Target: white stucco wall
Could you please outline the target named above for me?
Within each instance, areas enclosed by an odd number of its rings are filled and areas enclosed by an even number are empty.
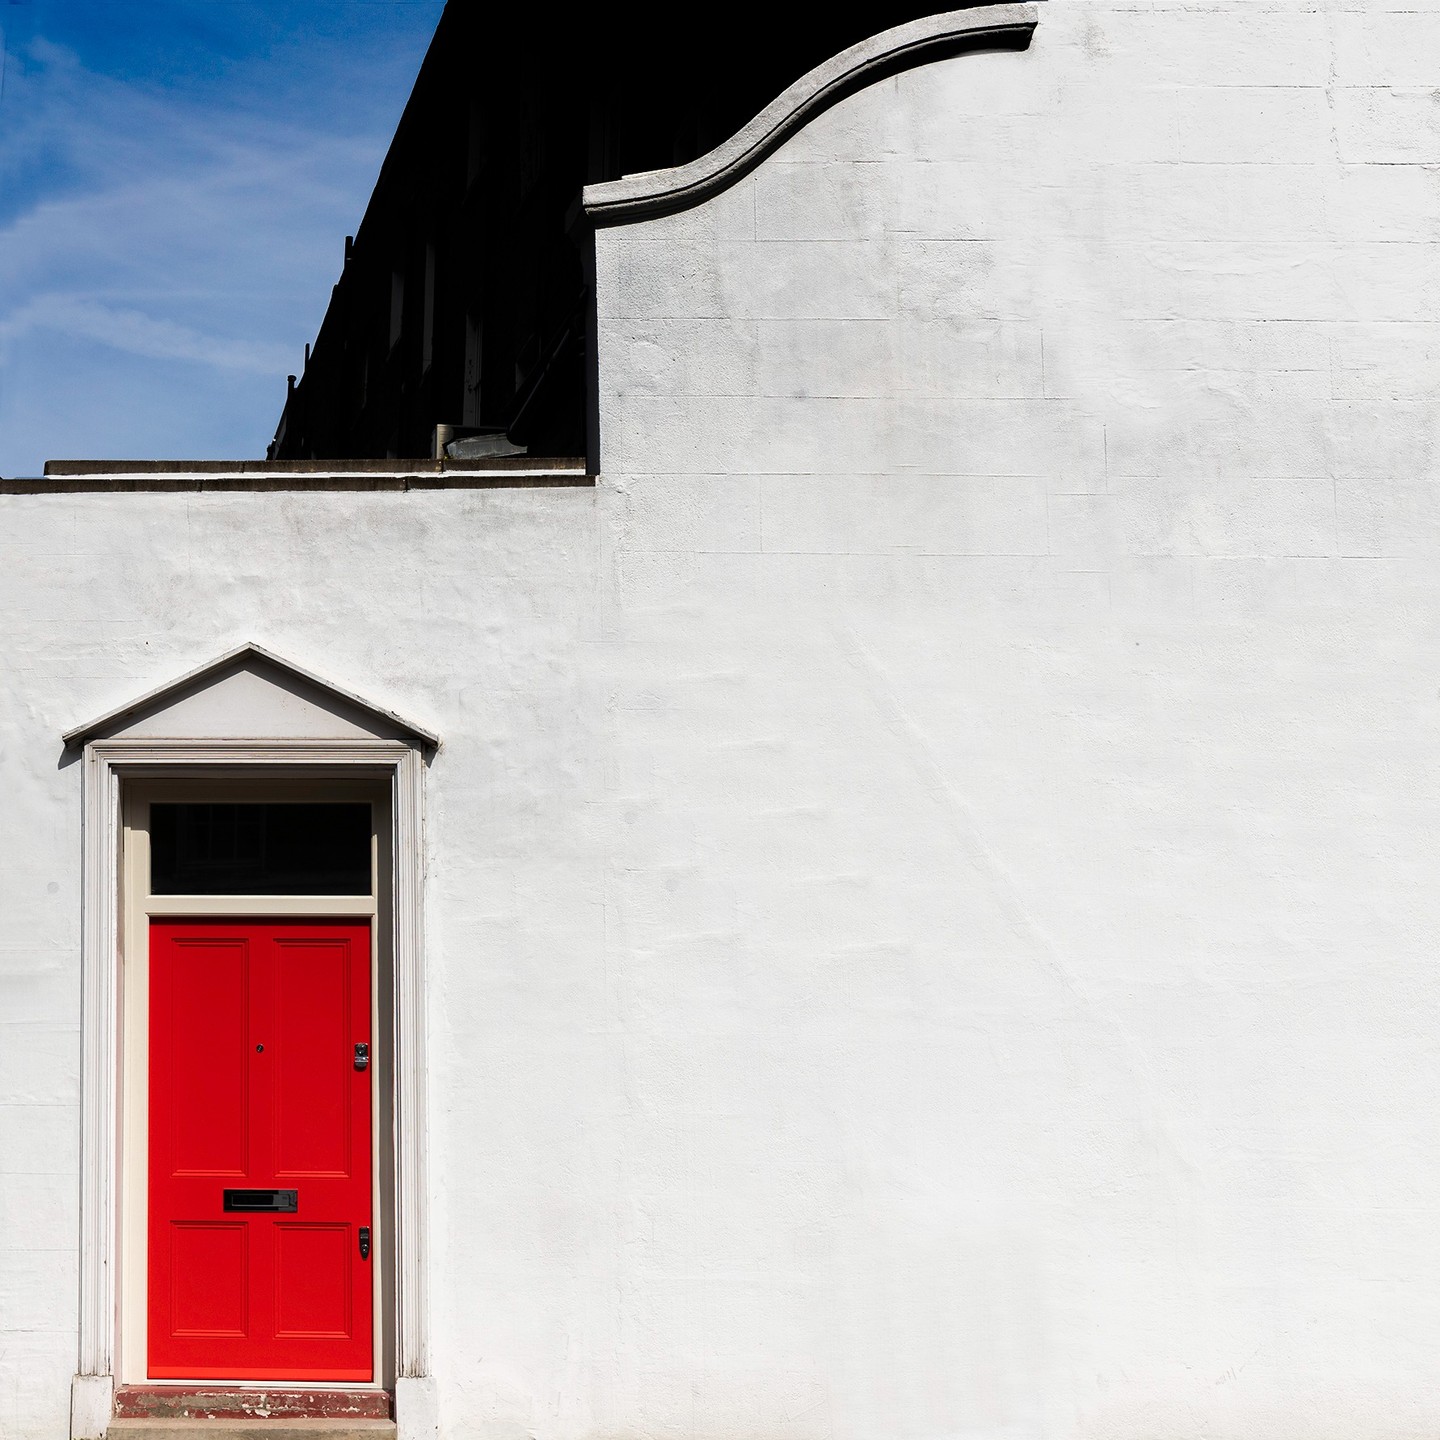
[[[616,495],[612,634],[625,645],[636,798],[684,819],[686,859],[645,844],[631,862],[635,899],[608,914],[666,1067],[631,1084],[679,1134],[671,1165],[639,1191],[617,1307],[635,1342],[620,1365],[661,1426],[703,1434],[1236,1436],[1417,1434],[1440,1421],[1435,1217],[1440,1205],[1440,825],[1440,501],[1440,11],[1432,4],[1055,2],[1026,54],[962,57],[901,75],[848,100],[703,209],[600,234],[604,468]]]
[[[432,769],[429,813],[436,1109],[440,1135],[435,1172],[437,1196],[479,1183],[464,1115],[458,1139],[445,1120],[453,1099],[476,1086],[475,1054],[493,1052],[481,1029],[453,1010],[458,977],[479,965],[477,930],[510,893],[508,859],[524,855],[543,869],[558,850],[577,789],[596,792],[593,727],[576,695],[595,589],[595,491],[562,489],[394,494],[139,494],[0,497],[0,757],[7,790],[0,853],[6,935],[0,946],[0,1438],[54,1440],[69,1434],[70,1377],[76,1365],[80,1022],[80,767],[61,747],[60,732],[251,638],[436,722],[446,742]],[[434,1248],[437,1279],[460,1274],[457,1256],[443,1238]],[[526,959],[486,947],[491,983]],[[439,957],[455,956],[454,977]]]
[[[1436,384],[1440,377],[1440,7],[1282,3],[1108,5],[1051,0],[1028,54],[959,57],[890,79],[822,116],[737,187],[696,210],[599,235],[603,480],[595,492],[0,497],[0,741],[8,797],[0,845],[8,933],[0,951],[0,1436],[60,1440],[74,1364],[80,784],[57,739],[66,727],[250,637],[433,725],[446,739],[429,775],[434,1360],[445,1440],[868,1440],[868,1436],[1407,1437],[1439,1424],[1440,992],[1440,700]]]

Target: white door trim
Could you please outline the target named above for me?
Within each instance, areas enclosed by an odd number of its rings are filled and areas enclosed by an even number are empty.
[[[311,772],[388,777],[391,786],[394,1019],[396,1416],[402,1440],[433,1432],[434,1410],[429,1365],[426,1252],[427,1241],[423,799],[424,762],[419,748],[403,742],[374,740],[121,740],[94,740],[84,748],[82,987],[82,1036],[79,1365],[72,1389],[71,1440],[102,1440],[112,1417],[117,1352],[121,1104],[120,999],[121,777],[245,777],[263,769],[296,777]]]

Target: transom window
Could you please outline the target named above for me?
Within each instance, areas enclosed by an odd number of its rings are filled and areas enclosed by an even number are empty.
[[[151,891],[154,895],[369,895],[372,890],[371,814],[367,803],[151,803],[150,812]]]

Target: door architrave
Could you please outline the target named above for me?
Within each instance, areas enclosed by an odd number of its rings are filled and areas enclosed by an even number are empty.
[[[394,1355],[397,1424],[403,1440],[433,1428],[434,1394],[430,1372],[425,1284],[427,1241],[423,885],[423,756],[417,746],[401,741],[366,739],[312,740],[251,740],[118,739],[89,741],[83,752],[83,843],[80,1338],[79,1366],[72,1387],[71,1440],[103,1440],[113,1408],[121,1325],[122,1127],[122,780],[381,780],[389,784],[393,977]]]

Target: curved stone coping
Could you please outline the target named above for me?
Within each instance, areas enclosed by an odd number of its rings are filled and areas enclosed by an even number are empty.
[[[583,207],[597,225],[614,224],[672,212],[699,204],[742,178],[783,141],[844,96],[886,76],[960,49],[988,47],[1026,49],[1039,17],[1034,3],[991,4],[927,17],[887,30],[840,53],[799,79],[732,137],[705,155],[682,166],[639,173],[584,187]]]

